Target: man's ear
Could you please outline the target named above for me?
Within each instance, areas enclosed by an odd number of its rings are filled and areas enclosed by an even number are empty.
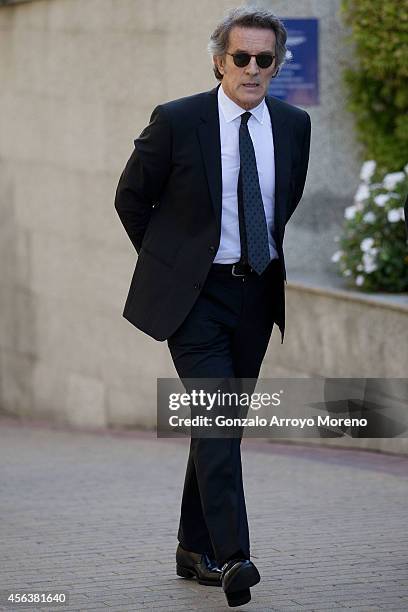
[[[221,56],[215,56],[214,54],[213,59],[213,61],[216,66],[217,67],[219,72],[223,75],[224,73],[224,69],[225,57]]]

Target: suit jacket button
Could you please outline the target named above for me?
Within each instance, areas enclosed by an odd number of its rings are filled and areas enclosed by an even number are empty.
[[[194,284],[194,288],[196,289],[200,289],[201,285],[199,282],[197,282]]]
[[[215,251],[215,247],[211,245],[209,248],[209,252],[214,253]]]

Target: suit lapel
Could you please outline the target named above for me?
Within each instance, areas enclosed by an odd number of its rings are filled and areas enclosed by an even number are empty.
[[[215,214],[218,236],[221,230],[222,187],[221,149],[217,91],[218,93],[218,86],[207,93],[204,99],[198,130],[198,136],[201,148],[204,165],[206,172],[211,199]]]
[[[286,119],[278,100],[272,97],[266,97],[266,102],[271,118],[274,146],[275,174],[275,210],[274,214],[275,226],[275,235],[280,243],[285,224],[286,214],[286,205],[289,193],[290,185],[290,163],[291,157],[289,133],[286,129],[285,123]]]

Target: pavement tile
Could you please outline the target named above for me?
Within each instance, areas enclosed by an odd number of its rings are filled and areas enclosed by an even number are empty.
[[[69,592],[69,605],[42,609],[48,612],[117,610],[121,612],[151,610],[225,612],[228,608],[222,591],[175,577],[175,551],[181,494],[189,441],[159,439],[147,433],[122,436],[104,432],[85,432],[13,422],[0,418],[0,543],[1,549],[0,590]],[[406,506],[408,498],[408,458],[348,450],[307,448],[295,445],[243,442],[243,466],[253,557],[260,570],[262,582],[252,589],[252,602],[238,609],[249,612],[288,611],[331,612],[337,610],[369,611],[384,610],[408,611],[408,538],[406,528]],[[0,602],[0,610],[13,610]],[[35,607],[17,608],[33,612]]]

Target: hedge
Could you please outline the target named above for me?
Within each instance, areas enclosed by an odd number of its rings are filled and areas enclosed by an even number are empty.
[[[350,93],[348,107],[355,115],[358,141],[363,145],[363,159],[374,159],[384,172],[401,170],[408,161],[408,8],[405,0],[342,0],[341,12],[345,22],[350,28],[350,40],[355,50],[355,61],[344,70],[344,77]]]

